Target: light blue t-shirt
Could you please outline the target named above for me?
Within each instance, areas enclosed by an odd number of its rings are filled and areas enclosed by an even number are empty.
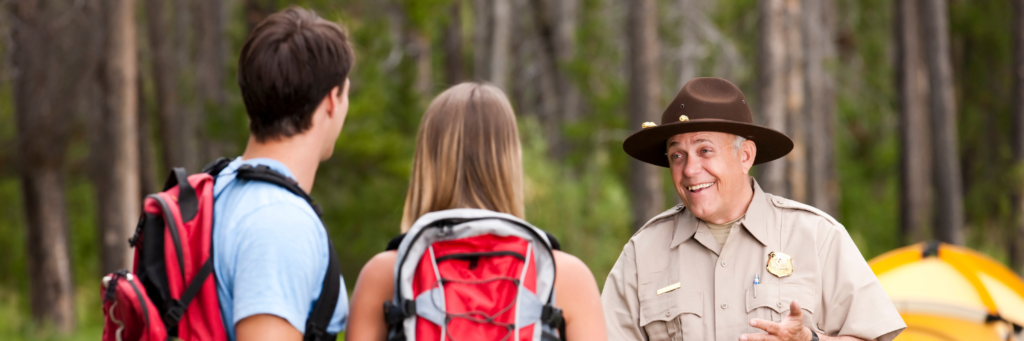
[[[275,184],[258,181],[235,180],[236,171],[243,164],[264,165],[286,176],[294,178],[293,174],[280,162],[270,159],[252,159],[243,161],[240,157],[232,161],[217,177],[214,192],[215,197],[213,239],[215,275],[221,310],[229,340],[235,340],[235,324],[247,317],[259,314],[271,314],[285,319],[304,334],[307,319],[321,293],[323,281],[329,261],[328,237],[324,227],[314,211],[304,199]],[[345,329],[348,315],[347,291],[342,277],[339,298],[328,331],[335,334]]]

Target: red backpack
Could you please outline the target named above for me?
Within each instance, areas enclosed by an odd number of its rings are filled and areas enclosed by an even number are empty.
[[[383,303],[389,341],[470,340],[491,340],[536,341],[565,339],[563,312],[554,305],[555,265],[553,251],[559,248],[558,242],[543,231],[512,215],[477,209],[456,209],[429,213],[417,220],[408,232],[392,241],[388,248],[398,252],[395,268],[395,291],[393,300]]]
[[[187,341],[226,340],[227,336],[223,322],[213,272],[213,217],[214,199],[213,190],[216,177],[232,160],[221,158],[206,167],[202,173],[188,176],[183,168],[174,168],[162,192],[146,196],[136,232],[128,242],[135,249],[133,271],[122,270],[105,276],[102,282],[104,322],[102,341],[162,341],[174,337]],[[305,340],[334,340],[336,336],[328,334],[326,330],[335,309],[340,289],[340,277],[338,264],[333,245],[329,240],[330,259],[321,294],[307,321]],[[322,211],[294,181],[264,166],[244,165],[238,169],[236,179],[262,181],[276,184],[305,199],[320,217]]]

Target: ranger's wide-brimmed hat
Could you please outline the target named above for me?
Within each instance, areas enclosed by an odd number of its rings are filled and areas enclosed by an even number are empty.
[[[786,155],[793,149],[793,142],[788,136],[775,130],[754,124],[750,108],[743,94],[738,87],[726,80],[719,78],[696,78],[686,83],[673,101],[663,113],[660,124],[650,122],[644,123],[641,129],[627,138],[623,144],[624,151],[634,158],[643,162],[664,167],[669,167],[665,143],[671,137],[678,134],[703,131],[722,132],[744,137],[754,142],[757,148],[754,164],[769,162]]]

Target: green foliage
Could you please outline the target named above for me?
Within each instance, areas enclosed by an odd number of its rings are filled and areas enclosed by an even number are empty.
[[[1013,118],[1010,111],[1012,79],[1011,62],[1011,44],[1007,28],[1013,23],[1011,3],[995,1],[977,2],[953,1],[950,5],[951,46],[955,65],[961,65],[954,70],[957,91],[959,152],[964,173],[964,204],[969,226],[965,233],[969,245],[987,251],[998,259],[1005,259],[1005,247],[1016,235],[1016,218],[1011,210],[1010,189],[1020,189],[1020,176],[1013,164],[1012,131]]]
[[[839,48],[836,64],[829,67],[836,73],[837,100],[836,155],[840,194],[839,219],[845,226],[864,255],[868,259],[902,245],[899,236],[899,160],[898,115],[895,99],[894,72],[889,61],[891,54],[891,2],[883,0],[855,1],[837,1],[837,13],[843,13],[839,18]]]

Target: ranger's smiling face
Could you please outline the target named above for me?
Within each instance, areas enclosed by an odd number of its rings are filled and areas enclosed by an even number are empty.
[[[737,218],[745,212],[753,193],[748,174],[756,154],[756,146],[752,141],[740,139],[734,134],[715,132],[695,132],[675,135],[667,141],[667,155],[675,189],[686,207],[697,217],[707,222],[722,224]]]

